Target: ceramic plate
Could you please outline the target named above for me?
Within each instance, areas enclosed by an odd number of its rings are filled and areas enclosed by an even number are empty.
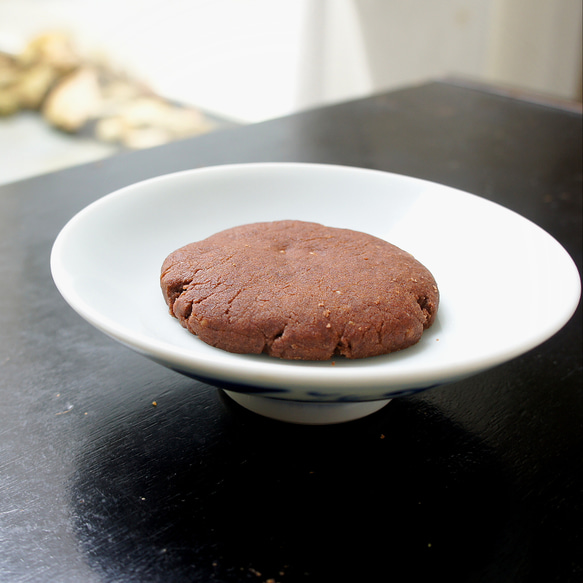
[[[329,165],[267,163],[217,166],[157,177],[122,189],[100,199],[72,218],[59,235],[52,250],[51,265],[54,281],[67,302],[90,323],[119,342],[168,367],[233,391],[237,395],[261,395],[283,400],[333,403],[382,400],[464,378],[518,356],[552,336],[571,318],[580,297],[580,278],[574,263],[560,244],[542,229],[512,211],[474,195],[427,181],[378,171]],[[182,328],[168,313],[159,286],[160,266],[167,255],[178,247],[238,224],[294,218],[363,231],[387,240],[408,251],[431,270],[440,288],[441,300],[437,321],[416,346],[393,354],[366,359],[317,362],[284,361],[261,355],[236,355],[208,346]]]

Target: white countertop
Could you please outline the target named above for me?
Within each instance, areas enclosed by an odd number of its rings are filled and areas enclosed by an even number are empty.
[[[11,117],[0,118],[0,185],[84,163],[98,160],[118,152],[118,146],[98,142],[87,138],[67,135],[48,126],[36,112],[21,112]]]

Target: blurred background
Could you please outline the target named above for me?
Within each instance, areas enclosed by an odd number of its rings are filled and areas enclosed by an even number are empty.
[[[291,0],[0,0],[0,184],[108,156],[121,149],[143,148],[237,124],[255,123],[298,111],[446,77],[480,82],[572,103],[582,102],[582,0]]]

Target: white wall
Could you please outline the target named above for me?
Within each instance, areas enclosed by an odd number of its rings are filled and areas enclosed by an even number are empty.
[[[565,98],[575,98],[580,90],[581,50],[581,0],[361,0],[99,0],[0,0],[0,50],[17,50],[32,34],[52,28],[70,29],[84,51],[100,50],[125,68],[148,81],[161,94],[242,121],[252,122],[282,115],[307,107],[344,100],[449,74],[465,75],[480,80],[500,82]]]
[[[494,0],[493,5],[492,27],[488,57],[484,71],[486,76],[502,83],[521,86],[567,99],[577,98],[581,101],[582,35],[583,3],[579,0]]]
[[[552,97],[581,100],[582,0],[406,0],[320,0],[326,14],[321,26],[325,57],[322,65],[325,81],[320,96],[324,100],[341,99],[347,95],[366,94],[367,90],[376,91],[398,87],[441,76],[461,76],[547,94]],[[352,51],[356,47],[357,58],[347,62],[341,55],[346,38],[350,39]],[[356,76],[350,67],[362,67],[360,75]],[[347,74],[352,83],[349,87],[343,76]]]

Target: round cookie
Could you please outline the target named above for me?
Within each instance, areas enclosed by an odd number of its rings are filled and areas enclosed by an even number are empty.
[[[215,234],[202,241],[187,245],[171,253],[162,264],[161,287],[171,314],[188,330],[210,345],[235,353],[263,353],[284,359],[325,360],[337,355],[353,358],[370,357],[403,349],[418,342],[424,330],[433,324],[438,307],[439,292],[432,274],[410,254],[383,240],[364,233],[299,221],[278,221],[239,226]]]

